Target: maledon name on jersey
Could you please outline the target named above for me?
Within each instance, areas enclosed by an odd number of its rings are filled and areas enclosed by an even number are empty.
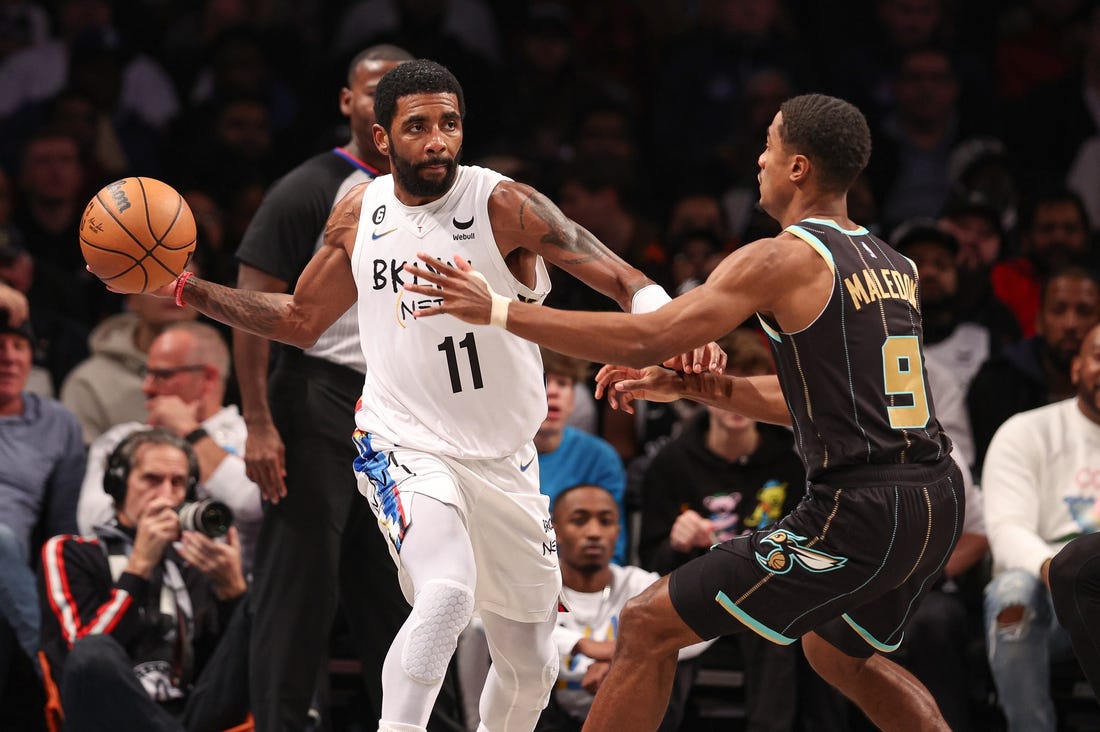
[[[796,444],[810,480],[816,480],[832,469],[869,464],[931,463],[944,458],[951,445],[939,427],[924,369],[916,265],[863,228],[846,231],[829,219],[807,219],[785,229],[816,250],[833,272],[833,289],[825,307],[811,325],[795,333],[780,332],[779,324],[761,315],[760,319],[771,340],[785,397],[792,415]]]
[[[395,198],[392,175],[378,176],[364,192],[360,221],[351,261],[359,295],[358,311],[363,352],[370,367],[365,380],[362,402],[356,417],[357,427],[403,446],[458,458],[498,458],[513,454],[532,439],[547,412],[542,363],[537,346],[494,326],[468,324],[448,315],[415,320],[414,313],[438,303],[440,299],[407,292],[402,285],[414,279],[401,269],[406,263],[424,266],[415,255],[425,251],[443,266],[453,266],[454,255],[461,255],[485,276],[493,290],[518,300],[541,303],[549,291],[549,278],[544,262],[539,258],[535,288],[528,288],[513,277],[499,251],[489,220],[488,198],[498,183],[509,179],[491,170],[459,165],[454,185],[442,198],[421,206],[407,207]]]

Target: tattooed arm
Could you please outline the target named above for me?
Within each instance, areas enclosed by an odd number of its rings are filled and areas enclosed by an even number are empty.
[[[350,255],[356,238],[363,193],[367,184],[355,187],[334,207],[326,225],[324,243],[309,262],[300,277],[292,295],[229,288],[192,277],[186,280],[182,297],[185,302],[211,318],[250,333],[304,348],[310,347],[324,330],[357,301],[357,290],[350,264]],[[172,296],[171,287],[157,294]]]
[[[495,238],[505,259],[514,258],[521,249],[533,255],[540,255],[553,264],[560,267],[589,286],[616,301],[624,311],[630,311],[633,294],[653,281],[624,261],[584,228],[564,215],[558,207],[544,195],[527,185],[514,182],[500,182],[494,190],[489,200],[489,213]]]

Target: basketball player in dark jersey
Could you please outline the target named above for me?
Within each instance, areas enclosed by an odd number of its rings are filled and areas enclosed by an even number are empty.
[[[916,266],[847,217],[846,192],[870,158],[870,135],[864,116],[848,102],[821,95],[804,95],[785,101],[768,130],[767,146],[758,159],[761,206],[784,227],[779,236],[750,243],[728,256],[702,285],[649,314],[567,312],[510,301],[491,291],[464,260],[434,273],[417,269],[420,281],[407,289],[441,298],[439,307],[417,313],[422,317],[447,313],[473,323],[491,323],[565,354],[629,366],[604,366],[598,388],[609,389],[613,402],[629,410],[632,399],[667,401],[682,397],[730,409],[761,421],[791,425],[809,480],[805,498],[791,514],[765,531],[728,541],[655,583],[628,605],[622,616],[616,656],[584,727],[592,730],[656,729],[669,696],[678,649],[715,636],[750,630],[783,645],[799,638],[814,669],[856,703],[880,729],[948,730],[933,698],[918,680],[883,655],[899,647],[905,622],[942,569],[959,535],[964,511],[963,483],[925,383]],[[737,377],[646,367],[732,330],[755,312],[771,339],[779,376]]]

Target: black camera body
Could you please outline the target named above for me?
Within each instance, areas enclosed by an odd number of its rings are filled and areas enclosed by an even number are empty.
[[[231,509],[224,503],[211,499],[203,499],[195,501],[188,501],[182,504],[176,509],[179,519],[180,531],[197,531],[211,538],[217,538],[225,535],[233,523],[233,517]]]

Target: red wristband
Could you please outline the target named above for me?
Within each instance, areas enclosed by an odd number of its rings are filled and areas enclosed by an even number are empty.
[[[183,271],[176,281],[174,293],[175,295],[175,304],[179,307],[185,307],[186,304],[182,298],[184,288],[186,281],[195,274],[190,271]]]

